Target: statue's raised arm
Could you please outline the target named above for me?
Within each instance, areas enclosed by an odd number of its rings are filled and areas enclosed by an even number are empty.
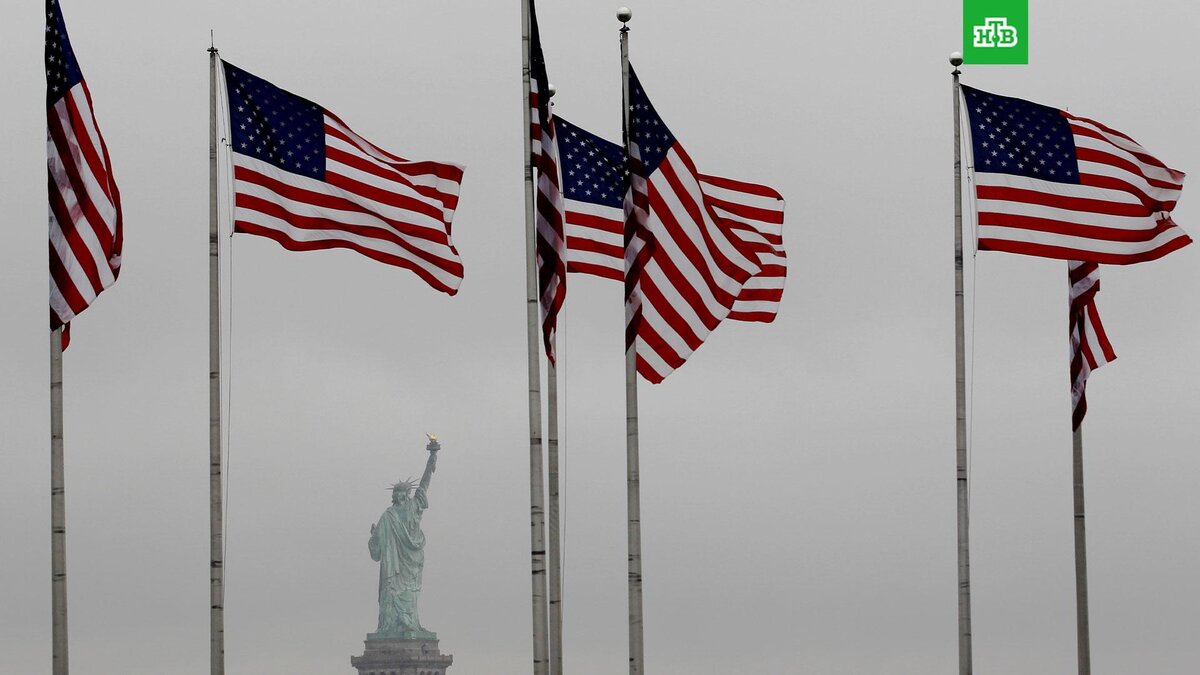
[[[440,445],[435,435],[431,434],[427,434],[429,441],[426,448],[429,452],[429,455],[424,473],[419,484],[419,489],[424,492],[428,491],[432,475],[436,468],[437,453],[440,449]]]

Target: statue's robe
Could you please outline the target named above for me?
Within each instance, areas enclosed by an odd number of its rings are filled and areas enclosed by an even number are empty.
[[[421,517],[428,504],[425,488],[417,488],[411,497],[389,507],[381,516],[369,542],[369,549],[372,559],[380,562],[379,587],[379,616],[377,632],[390,634],[406,631],[423,631],[419,618],[417,602],[422,583],[425,537],[420,527]]]

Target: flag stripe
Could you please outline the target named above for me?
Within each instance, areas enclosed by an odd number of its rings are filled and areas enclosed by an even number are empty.
[[[265,222],[258,218],[258,213],[286,224],[297,230],[328,231],[340,228],[345,231],[333,238],[383,250],[405,251],[412,259],[424,261],[430,267],[461,275],[461,262],[455,257],[444,255],[447,248],[444,243],[407,235],[403,223],[380,217],[379,213],[366,208],[356,208],[352,202],[346,202],[346,208],[337,210],[313,205],[302,190],[297,190],[264,176],[243,171],[235,171],[237,192],[235,228],[240,229],[242,223],[248,222],[266,226]],[[255,181],[243,180],[243,176],[253,176]]]
[[[1010,228],[1088,240],[1099,240],[1102,245],[1113,244],[1134,244],[1153,241],[1163,234],[1178,235],[1169,220],[1157,221],[1148,229],[1131,229],[1129,219],[1100,215],[1082,215],[1078,212],[1032,208],[1028,205],[1015,202],[998,202],[996,211],[980,212],[979,223],[982,233],[984,228],[993,227],[997,229]],[[1015,236],[1020,237],[1023,233],[1017,232]],[[1056,217],[1044,217],[1047,213]]]
[[[99,154],[93,118],[89,113],[84,85],[74,89],[53,107],[55,114],[50,121],[49,130],[64,163],[69,156],[77,170],[73,173],[86,182],[88,199],[102,215],[104,222],[111,223],[115,218],[115,211],[112,207],[111,187],[105,182],[98,181],[95,177],[104,175],[104,166]],[[83,107],[79,106],[80,99],[85,103]]]
[[[734,238],[729,236],[729,224],[717,218],[712,209],[710,199],[703,193],[694,164],[682,147],[677,144],[668,154],[660,170],[665,167],[665,175],[676,178],[673,182],[683,202],[684,190],[690,201],[686,202],[693,217],[692,223],[707,242],[721,252],[726,266],[733,266],[751,274],[759,269],[757,261],[746,257],[745,252],[736,245]],[[713,228],[719,221],[722,227],[721,231]],[[742,274],[734,273],[741,280]],[[709,227],[697,227],[701,223]]]
[[[568,237],[567,242],[571,255],[570,261],[572,265],[577,261],[592,260],[595,264],[599,264],[618,271],[623,268],[618,263],[622,258],[618,255],[621,251],[621,246],[599,241],[594,239]]]
[[[358,214],[339,214],[337,221],[322,216],[320,211],[315,211],[313,215],[303,215],[291,212],[276,200],[270,200],[254,195],[244,193],[237,196],[237,206],[245,210],[237,223],[240,232],[248,225],[256,225],[260,227],[279,227],[282,233],[295,240],[318,241],[325,238],[353,244],[359,247],[374,249],[388,255],[405,258],[423,266],[436,274],[436,270],[441,270],[453,276],[461,275],[461,265],[455,261],[442,259],[427,248],[423,249],[416,243],[393,233],[375,223],[360,225],[351,222]]]
[[[395,170],[398,182],[419,188],[436,188],[437,192],[431,192],[429,196],[447,195],[456,201],[458,187],[464,175],[463,167],[453,163],[415,160],[406,160],[381,150],[352,131],[334,115],[328,111],[324,111],[324,127],[327,137],[327,144],[345,148],[352,154],[360,154],[364,158]]]
[[[691,306],[680,297],[681,293],[694,292],[694,290],[678,287],[661,279],[651,264],[644,273],[640,286],[644,302],[644,321],[660,335],[664,343],[670,346],[671,352],[663,356],[677,355],[681,358],[677,361],[666,359],[676,367],[703,344],[703,337],[709,334],[716,324],[705,325],[699,316],[690,311]]]
[[[86,240],[94,239],[92,231],[85,227],[78,227],[54,232],[50,239],[51,250],[56,253],[63,262],[63,270],[65,275],[58,280],[70,282],[78,296],[84,299],[84,303],[76,307],[76,313],[81,312],[106,288],[104,281],[106,276],[111,284],[111,271],[105,263],[98,264],[93,255],[93,249]],[[66,200],[74,200],[74,193],[61,190],[51,194],[51,220],[56,225],[63,222],[71,222],[73,209],[66,204]]]
[[[624,280],[624,225],[621,209],[574,200],[565,199],[565,228],[567,247],[568,272],[590,274],[616,280]]]
[[[235,161],[235,187],[239,195],[244,194],[259,196],[265,199],[275,199],[290,212],[300,215],[335,214],[339,217],[355,218],[360,225],[372,222],[412,240],[414,245],[422,243],[434,245],[441,251],[447,250],[450,241],[445,230],[434,226],[435,222],[424,215],[360,197],[343,191],[333,184],[307,180],[251,158],[238,157]]]
[[[77,258],[64,236],[59,232],[57,236],[50,239],[50,259],[52,306],[63,324],[80,313],[97,297],[97,291],[82,266],[93,261]],[[56,204],[60,196],[52,192],[50,222],[52,227],[58,227],[60,220],[55,214]],[[56,295],[64,300],[62,306],[54,301]]]
[[[572,260],[569,266],[569,272],[574,273],[581,273],[622,282],[624,278],[624,269],[615,270],[607,264],[600,264],[583,260],[578,261]]]
[[[1142,166],[1134,159],[1112,153],[1108,147],[1096,147],[1086,138],[1076,137],[1076,155],[1080,163],[1081,176],[1101,174],[1118,179],[1124,184],[1148,196],[1154,192],[1153,201],[1170,201],[1178,198],[1182,189],[1182,178],[1173,181],[1169,175],[1164,178],[1157,178],[1148,171],[1141,171]]]
[[[654,327],[654,321],[642,325],[638,338],[650,348],[638,350],[637,359],[637,370],[644,379],[653,383],[661,382],[668,375],[684,363],[684,359],[674,353],[672,349],[665,344]]]
[[[1013,204],[1014,209],[1025,207],[1043,207],[1032,211],[1056,209],[1073,214],[1079,222],[1090,222],[1096,216],[1117,216],[1131,219],[1128,223],[1131,228],[1150,215],[1140,203],[1122,202],[1109,199],[1097,198],[1097,191],[1088,189],[1093,196],[1075,196],[1061,193],[1066,191],[1045,192],[1025,186],[1000,185],[992,186],[980,181],[977,185],[978,208],[982,213],[987,209],[998,213],[1007,204]]]
[[[457,201],[457,195],[444,193],[435,185],[416,185],[398,170],[375,159],[353,154],[352,149],[339,147],[336,140],[330,135],[330,144],[327,149],[327,172],[377,188],[385,194],[395,195],[390,199],[394,205],[429,215],[439,221],[443,227],[453,216]]]
[[[88,276],[98,293],[112,283],[114,277],[106,262],[105,250],[112,245],[111,228],[115,226],[115,214],[107,197],[81,158],[83,152],[75,142],[76,136],[65,129],[51,125],[49,152],[50,171],[62,208],[57,214],[60,223],[68,223],[69,227],[51,233],[52,240],[61,237],[69,240],[81,265],[88,269]]]
[[[981,226],[979,230],[979,247],[983,249],[1055,258],[1059,258],[1072,251],[1085,253],[1091,261],[1106,264],[1128,264],[1155,260],[1190,243],[1190,239],[1181,235],[1174,229],[1161,233],[1153,240],[1134,244],[1043,233],[1037,236],[1029,229],[1014,234],[1007,228],[996,228]]]
[[[657,202],[651,212],[657,226],[654,231],[655,248],[648,265],[653,267],[656,274],[669,279],[688,300],[693,311],[704,316],[704,320],[712,329],[725,314],[734,297],[714,282],[712,271],[703,265],[703,257],[696,249],[696,242],[686,239],[675,219],[675,213]],[[657,192],[652,191],[651,199],[661,198]],[[733,282],[725,277],[721,282],[728,285]],[[693,264],[696,258],[702,258],[699,266]]]
[[[713,186],[717,191],[711,193],[720,196],[722,190],[729,191],[725,194],[734,199],[748,204],[756,196],[764,199],[763,205],[765,206],[772,202],[784,200],[776,190],[767,186],[704,174],[697,174],[697,178],[703,183]],[[782,223],[782,219],[777,222]]]
[[[1139,165],[1143,165],[1146,172],[1158,175],[1164,180],[1175,183],[1181,186],[1185,176],[1183,172],[1171,168],[1157,158],[1150,154],[1135,141],[1129,137],[1092,120],[1073,116],[1062,110],[1062,115],[1072,122],[1071,126],[1076,133],[1105,141],[1115,148],[1126,151],[1134,158]]]
[[[728,218],[745,222],[754,222],[781,226],[783,221],[782,214],[775,204],[768,206],[761,206],[724,200],[714,196],[715,189],[702,184],[702,190],[707,198],[710,207],[721,212]],[[777,237],[781,234],[776,231],[768,233]],[[761,232],[765,235],[769,232]]]
[[[370,213],[351,214],[346,212],[338,213],[336,219],[318,215],[304,216],[289,211],[282,196],[277,193],[268,200],[244,192],[247,188],[239,182],[239,189],[244,191],[237,196],[235,231],[269,237],[290,250],[301,251],[320,250],[324,248],[347,248],[386,263],[411,269],[440,291],[453,295],[461,281],[462,267],[457,259],[446,259],[419,248],[419,240],[399,236],[389,231],[383,221],[376,220],[376,225],[357,225],[350,222],[354,217]],[[313,209],[317,215],[324,212]]]

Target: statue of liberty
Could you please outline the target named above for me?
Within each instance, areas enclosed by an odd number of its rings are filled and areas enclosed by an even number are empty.
[[[368,546],[372,559],[379,562],[378,602],[379,606],[377,631],[370,638],[436,638],[436,634],[424,629],[420,622],[418,610],[418,600],[422,585],[425,538],[420,526],[422,514],[428,506],[427,493],[440,446],[435,435],[429,435],[428,451],[429,455],[424,473],[418,484],[409,479],[392,485],[392,504],[372,527]]]

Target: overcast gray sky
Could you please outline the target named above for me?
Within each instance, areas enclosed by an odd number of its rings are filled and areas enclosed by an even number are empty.
[[[453,233],[467,270],[459,296],[440,295],[411,274],[344,251],[293,253],[258,237],[234,238],[227,282],[229,461],[226,627],[228,673],[344,674],[375,621],[376,568],[365,549],[370,526],[389,502],[388,484],[421,473],[425,430],[444,439],[424,524],[429,541],[421,614],[463,675],[531,670],[519,2],[72,1],[63,10],[122,189],[127,238],[121,280],[76,321],[65,363],[69,604],[73,673],[192,675],[208,672],[207,291],[207,54],[210,27],[224,58],[331,109],[363,136],[402,156],[456,161],[468,167]],[[776,324],[726,324],[664,385],[640,387],[647,672],[657,673],[927,674],[956,668],[951,107],[948,53],[961,47],[960,2],[725,2],[660,0],[634,5],[630,54],[657,109],[703,171],[770,184],[787,198],[788,289]],[[1200,520],[1197,516],[1200,305],[1200,248],[1192,246],[1149,265],[1103,269],[1099,307],[1120,359],[1092,376],[1085,439],[1094,672],[1192,674],[1200,657]],[[979,672],[1049,675],[1074,671],[1075,644],[1065,263],[986,252],[968,261],[975,659]],[[0,210],[7,224],[0,266],[0,673],[47,672],[50,658],[47,276],[42,3],[9,3],[0,36],[7,105],[0,140]],[[964,82],[1091,116],[1132,136],[1170,165],[1200,176],[1198,8],[1194,2],[1033,1],[1029,67],[965,67]],[[619,284],[572,276],[563,326],[566,664],[573,675],[622,673],[626,666],[622,304]],[[559,112],[593,132],[619,139],[619,61],[615,2],[545,1],[539,21]],[[1175,221],[1200,235],[1200,198],[1186,188]]]

